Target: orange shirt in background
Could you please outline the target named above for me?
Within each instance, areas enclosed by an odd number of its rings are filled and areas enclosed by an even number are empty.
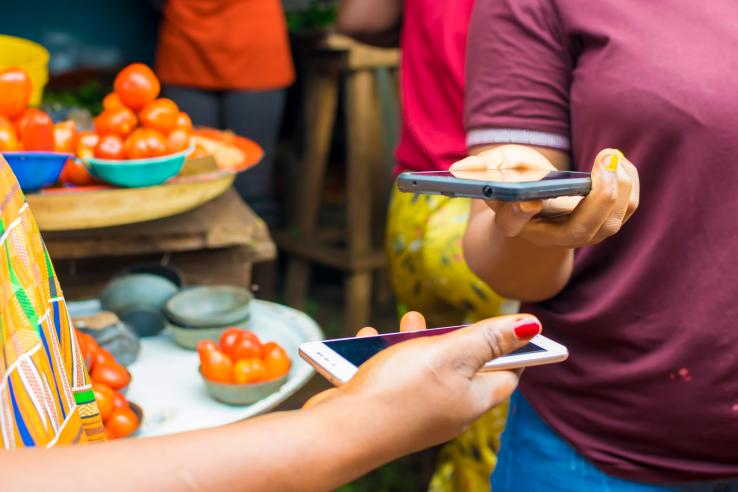
[[[292,83],[294,75],[285,18],[280,0],[166,0],[164,7],[158,45],[156,67],[158,76],[163,83],[214,90],[266,90],[284,88]]]

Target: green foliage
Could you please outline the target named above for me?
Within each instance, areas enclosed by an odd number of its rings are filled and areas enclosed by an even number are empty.
[[[420,483],[417,472],[413,466],[412,458],[410,457],[390,463],[359,479],[354,482],[339,488],[336,492],[409,492],[427,490],[427,486]]]
[[[102,111],[102,100],[110,88],[106,86],[97,80],[90,80],[72,90],[55,91],[46,89],[44,93],[42,105],[46,108],[53,112],[64,109],[68,110],[74,108],[88,110],[91,114],[96,115]]]
[[[337,5],[335,1],[328,1],[312,0],[306,9],[286,13],[287,21],[289,30],[293,32],[304,31],[311,31],[320,30],[329,27],[335,23]]]

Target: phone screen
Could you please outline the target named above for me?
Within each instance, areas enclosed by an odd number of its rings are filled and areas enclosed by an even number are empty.
[[[504,169],[500,170],[490,169],[491,170],[468,171],[432,171],[412,173],[428,176],[447,177],[489,182],[527,182],[551,180],[556,180],[579,179],[589,177],[591,173],[572,171],[559,171],[532,169]]]
[[[390,334],[369,337],[324,341],[323,343],[351,363],[358,367],[380,351],[398,343],[418,337],[441,335],[464,327],[462,325],[455,327],[451,327],[432,329],[415,332],[394,333]],[[533,343],[532,342],[507,355],[516,355],[525,353],[544,352],[545,349]]]

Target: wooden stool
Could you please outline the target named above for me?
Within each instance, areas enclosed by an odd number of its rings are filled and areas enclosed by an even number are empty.
[[[285,296],[287,304],[303,309],[309,285],[311,261],[345,271],[345,329],[348,334],[368,323],[372,293],[373,273],[385,267],[385,255],[382,245],[390,179],[382,149],[380,103],[378,94],[377,69],[387,69],[396,74],[399,63],[399,50],[368,47],[339,35],[328,35],[322,44],[310,53],[305,81],[304,114],[304,152],[296,191],[297,197],[291,216],[291,228],[288,232],[276,235],[278,245],[289,254]],[[347,174],[346,191],[347,207],[346,230],[338,233],[318,226],[318,219],[332,134],[336,118],[341,81],[345,84],[345,116],[347,131]],[[336,240],[345,240],[345,246],[335,246]]]

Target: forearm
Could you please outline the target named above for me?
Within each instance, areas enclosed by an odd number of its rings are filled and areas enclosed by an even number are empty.
[[[463,242],[463,248],[465,259],[471,270],[501,296],[528,302],[541,301],[554,296],[566,285],[571,275],[573,260],[573,250],[567,248],[539,247],[522,239],[507,237],[495,228],[494,212],[482,203],[476,203]]]
[[[215,429],[158,438],[126,440],[91,446],[73,446],[48,450],[29,449],[7,453],[0,458],[0,469],[5,491],[98,488],[103,482],[107,491],[136,491],[155,490],[159,492],[190,490],[211,492],[244,490],[255,491],[286,491],[331,490],[406,452],[403,444],[379,425],[378,412],[369,401],[352,401],[352,397],[340,396],[308,410],[274,414]]]
[[[365,43],[381,46],[397,46],[399,42],[400,27],[402,15],[402,0],[342,0],[339,5],[337,20],[337,26],[340,31]]]

